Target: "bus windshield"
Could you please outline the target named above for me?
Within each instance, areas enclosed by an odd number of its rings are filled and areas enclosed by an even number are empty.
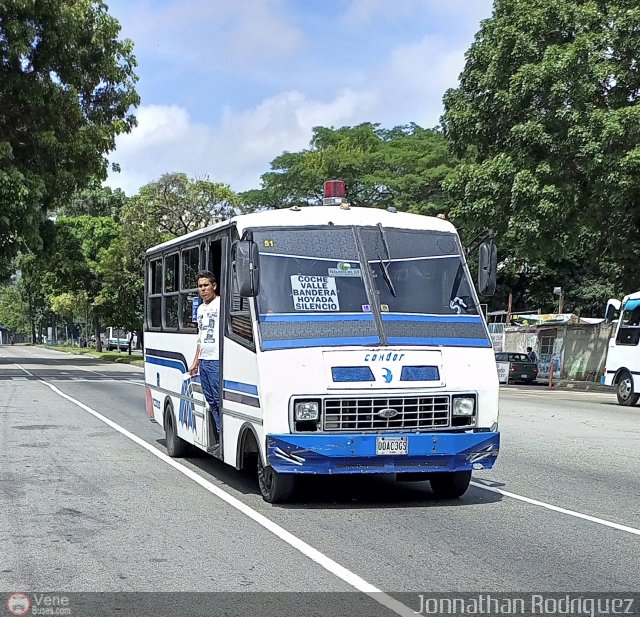
[[[285,346],[399,343],[414,344],[450,344],[467,345],[470,339],[478,338],[484,346],[490,346],[464,266],[457,237],[452,233],[375,228],[329,227],[257,230],[252,233],[261,253],[261,283],[257,303],[264,349],[280,347],[272,341],[287,341]],[[382,317],[376,325],[375,312]]]

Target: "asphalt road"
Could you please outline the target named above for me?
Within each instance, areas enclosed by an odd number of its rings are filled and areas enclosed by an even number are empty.
[[[399,592],[637,591],[639,587],[640,521],[640,408],[619,408],[612,393],[549,391],[543,388],[507,386],[501,392],[502,451],[494,470],[474,474],[473,486],[456,502],[434,500],[426,483],[398,483],[389,478],[348,478],[310,479],[296,504],[272,507],[261,500],[256,480],[204,455],[172,464],[165,455],[163,430],[145,414],[142,369],[42,349],[0,346],[0,590],[133,591],[349,591],[375,588],[392,594]]]

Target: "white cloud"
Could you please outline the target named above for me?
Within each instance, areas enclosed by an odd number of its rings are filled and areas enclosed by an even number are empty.
[[[399,46],[393,51],[387,64],[381,70],[377,81],[387,84],[384,110],[392,110],[396,117],[404,117],[428,128],[437,125],[442,111],[442,96],[447,89],[457,85],[459,75],[464,65],[464,49],[453,48],[439,36],[427,36],[417,43]]]
[[[138,125],[131,133],[118,137],[115,151],[110,158],[121,166],[122,172],[110,175],[107,184],[121,188],[128,194],[135,194],[141,186],[158,178],[164,173],[176,171],[185,172],[192,176],[208,176],[212,181],[229,183],[236,192],[259,187],[259,176],[269,170],[269,162],[286,150],[297,151],[308,146],[313,126],[339,126],[353,123],[376,102],[373,93],[344,90],[334,99],[326,102],[311,100],[298,91],[285,92],[262,102],[254,108],[238,112],[228,109],[224,114],[220,128],[216,130],[206,125],[193,122],[185,109],[175,106],[143,106],[137,111]]]

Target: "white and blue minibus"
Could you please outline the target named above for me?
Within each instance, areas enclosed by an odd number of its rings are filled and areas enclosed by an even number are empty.
[[[217,276],[221,295],[220,379],[221,443],[215,455],[239,470],[255,464],[261,495],[272,504],[292,498],[295,484],[309,474],[397,474],[398,479],[427,481],[438,498],[457,498],[467,490],[473,469],[491,469],[499,452],[498,411],[498,379],[491,341],[457,232],[450,222],[437,218],[364,207],[352,207],[338,199],[336,205],[272,210],[242,215],[151,248],[146,255],[144,351],[147,413],[165,428],[168,455],[184,456],[192,446],[213,451],[212,420],[197,377],[192,379],[188,371],[196,350],[197,271],[207,268]],[[495,286],[495,245],[486,241],[480,245],[480,292],[489,294]]]
[[[614,299],[609,300],[606,313],[606,320],[610,322],[619,313],[614,335],[609,342],[608,351],[602,380],[604,384],[615,388],[618,402],[622,406],[632,406],[637,404],[640,397],[640,291],[624,297],[622,301]]]

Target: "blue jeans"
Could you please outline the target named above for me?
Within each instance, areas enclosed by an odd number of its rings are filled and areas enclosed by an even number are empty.
[[[216,435],[216,439],[219,440],[220,430],[220,414],[219,407],[220,395],[219,388],[220,366],[219,360],[200,360],[199,365],[199,371],[201,384],[204,395],[210,407],[212,416],[214,423],[214,431]]]

